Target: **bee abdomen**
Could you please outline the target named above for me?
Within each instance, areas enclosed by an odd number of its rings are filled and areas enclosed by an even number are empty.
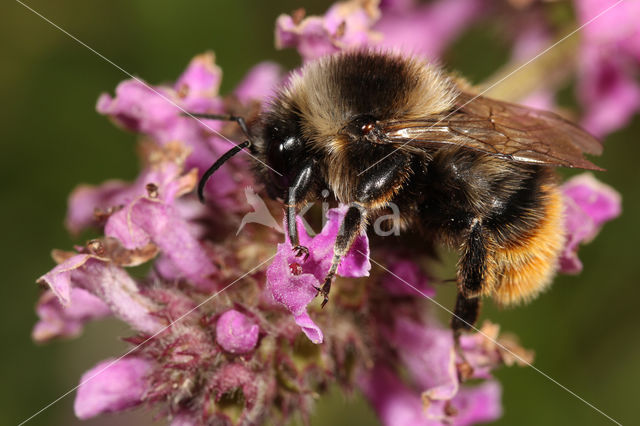
[[[493,256],[488,260],[486,272],[487,284],[485,294],[492,295],[499,304],[506,305],[512,305],[530,301],[549,286],[557,269],[558,259],[565,241],[562,195],[555,184],[545,184],[540,188],[544,196],[539,199],[541,203],[539,207],[540,215],[534,226],[517,237],[496,246]]]

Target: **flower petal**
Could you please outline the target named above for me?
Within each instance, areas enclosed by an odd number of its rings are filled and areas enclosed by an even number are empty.
[[[78,418],[84,420],[105,413],[118,412],[139,405],[146,390],[146,383],[145,379],[152,369],[151,364],[146,360],[134,357],[128,357],[116,360],[109,359],[101,362],[84,374],[81,379],[74,404],[75,413]]]
[[[72,288],[71,281],[71,276],[74,270],[76,270],[84,265],[89,260],[90,256],[83,254],[79,254],[69,258],[64,262],[58,265],[49,272],[38,279],[37,281],[46,283],[64,306],[68,306],[71,301],[71,292]]]
[[[578,22],[584,26],[579,62],[577,92],[585,112],[582,125],[597,136],[603,136],[624,126],[640,108],[640,87],[635,76],[640,65],[640,28],[636,19],[640,14],[640,1],[625,1],[612,7],[611,1],[603,0],[577,0],[575,3]]]
[[[309,243],[309,248],[311,256],[311,263],[316,262],[320,267],[319,273],[315,274],[318,280],[323,280],[330,267],[333,256],[333,249],[340,227],[349,208],[346,204],[337,208],[331,209],[327,213],[327,222],[320,233],[313,237]],[[369,258],[369,247],[368,238],[364,230],[355,240],[347,254],[343,258],[337,271],[338,275],[346,277],[361,277],[368,276],[371,268],[371,264]]]
[[[418,394],[406,386],[390,368],[378,364],[369,372],[358,380],[358,384],[365,396],[371,403],[383,425],[388,426],[423,425],[429,424],[424,414],[424,408]]]
[[[294,315],[294,321],[302,330],[309,339],[309,340],[315,344],[319,344],[323,342],[323,335],[322,331],[313,321],[306,311],[302,312],[302,313]]]
[[[191,118],[182,116],[184,111],[201,113],[210,112],[222,112],[222,101],[218,96],[218,90],[221,78],[221,71],[214,63],[214,57],[211,52],[194,57],[174,86],[152,86],[139,79],[126,80],[117,86],[115,98],[105,94],[101,95],[96,106],[98,112],[109,116],[123,128],[148,135],[157,142],[164,143],[181,140],[195,150],[209,145],[207,137],[202,130],[202,124]],[[206,120],[206,125],[216,130],[221,130],[222,123],[214,120]]]
[[[168,135],[177,122],[180,111],[165,98],[171,99],[172,95],[170,89],[163,87],[153,88],[140,80],[127,80],[122,82],[117,86],[115,99],[107,94],[101,95],[97,102],[96,108],[99,113],[109,116],[120,126],[128,130],[147,134],[162,142],[169,140]]]
[[[449,329],[445,329],[435,324],[418,323],[404,317],[396,319],[391,340],[398,351],[400,357],[411,373],[412,378],[424,390],[423,394],[431,400],[448,400],[454,397],[458,390],[459,382],[456,368],[452,333]]]
[[[383,286],[394,296],[410,296],[435,297],[435,289],[429,285],[429,279],[422,271],[420,267],[416,262],[406,259],[401,259],[390,256],[392,258],[388,263],[388,268],[390,272],[385,275],[382,281]]]
[[[501,398],[502,390],[500,384],[495,381],[487,381],[477,386],[471,387],[463,387],[451,401],[451,406],[455,409],[456,413],[451,419],[453,424],[461,426],[492,422],[498,420],[502,415],[502,409]]]
[[[75,188],[69,197],[67,216],[65,220],[65,224],[70,231],[75,234],[92,225],[96,222],[96,213],[104,212],[106,214],[111,208],[123,204],[127,198],[130,198],[130,185],[124,182],[117,180],[112,180],[104,183],[98,187],[86,185],[81,185]]]
[[[255,65],[247,74],[235,90],[235,94],[241,102],[247,104],[253,100],[257,100],[265,103],[272,95],[274,91],[283,80],[284,71],[277,63],[265,61]]]
[[[180,217],[172,206],[157,200],[146,198],[141,198],[132,202],[123,209],[113,214],[109,219],[105,227],[105,235],[118,238],[126,248],[131,249],[142,247],[151,242],[157,245],[170,260],[173,266],[186,278],[203,290],[214,288],[209,276],[215,272],[214,267],[201,244],[192,233],[190,226]]]
[[[300,20],[288,15],[281,15],[276,22],[276,48],[295,47],[306,62],[345,49],[351,49],[371,45],[380,39],[379,35],[370,29],[380,16],[376,1],[360,0],[352,0],[332,5],[324,16],[312,16]]]
[[[197,181],[197,173],[195,169],[187,173],[182,174],[186,158],[190,151],[185,145],[175,142],[171,142],[161,146],[149,143],[142,145],[148,157],[153,160],[149,166],[145,168],[134,182],[128,183],[116,180],[110,180],[99,186],[81,185],[74,190],[69,198],[66,224],[71,231],[76,233],[88,226],[98,224],[102,225],[101,220],[106,220],[115,211],[139,197],[148,195],[150,183],[156,187],[157,196],[165,202],[172,203],[179,197],[193,190]]]
[[[124,81],[117,86],[115,98],[103,93],[97,104],[97,111],[112,118],[117,124],[126,129],[144,134],[157,143],[164,145],[178,141],[184,144],[191,151],[185,162],[185,169],[197,168],[199,176],[221,155],[231,147],[232,143],[219,135],[225,123],[219,120],[199,119],[183,116],[184,111],[199,113],[224,113],[224,102],[217,94],[221,76],[219,68],[215,65],[213,54],[205,53],[194,58],[176,84],[171,86],[150,86],[138,79]],[[244,208],[239,189],[253,183],[250,174],[244,173],[247,167],[244,159],[239,155],[226,163],[216,174],[216,185],[206,185],[205,192],[208,199],[219,207],[235,212],[240,211]],[[79,222],[74,209],[70,226]],[[85,211],[81,218],[89,217]]]
[[[111,310],[102,300],[85,290],[80,288],[71,288],[70,297],[70,301],[67,306],[63,306],[60,301],[53,292],[49,290],[43,293],[37,305],[36,310],[39,320],[34,327],[32,333],[32,337],[35,341],[40,342],[46,341],[58,337],[74,337],[81,333],[84,324],[91,320],[105,317],[111,314]]]
[[[114,315],[125,321],[137,330],[151,334],[161,329],[162,324],[152,313],[158,309],[153,302],[140,294],[136,283],[124,270],[93,255],[80,254],[70,258],[39,279],[38,281],[47,284],[60,301],[63,306],[70,306],[72,299],[72,289],[76,287],[84,289],[101,299],[110,309]]]
[[[327,222],[320,233],[313,237],[307,235],[301,219],[297,217],[297,225],[301,244],[306,246],[309,250],[309,257],[305,262],[294,255],[288,236],[285,236],[285,242],[278,245],[276,256],[267,270],[267,285],[274,299],[288,308],[292,313],[296,322],[314,343],[320,343],[323,339],[323,334],[306,312],[306,307],[315,297],[319,288],[330,268],[333,256],[333,249],[341,223],[349,207],[343,206],[335,209],[330,209],[327,214]],[[370,268],[368,238],[363,231],[356,239],[337,271],[340,276],[357,277],[368,276]]]
[[[560,258],[560,268],[562,273],[579,273],[583,266],[577,256],[577,252],[579,244],[591,241],[597,234],[604,223],[617,217],[621,212],[621,196],[610,187],[600,182],[591,173],[586,173],[574,177],[565,183],[562,188],[565,199],[565,227],[567,236],[564,250]]]
[[[312,274],[306,272],[295,276],[291,269],[291,265],[299,261],[293,253],[290,243],[287,241],[282,244],[278,244],[277,253],[267,271],[267,288],[275,300],[285,306],[294,316],[296,322],[313,343],[319,343],[323,342],[323,333],[311,319],[306,312],[307,305],[316,297],[317,292],[315,288],[319,286],[319,280]]]
[[[485,7],[484,1],[476,0],[441,0],[427,4],[409,7],[405,6],[396,8],[384,13],[381,19],[373,28],[383,35],[380,45],[389,48],[399,50],[408,54],[421,55],[432,60],[440,58],[445,48],[466,29],[471,22],[480,18]]]
[[[178,197],[194,189],[197,179],[195,169],[182,175],[183,165],[189,150],[179,143],[168,143],[162,147],[147,147],[152,163],[139,177],[134,183],[116,195],[111,194],[110,202],[120,201],[123,205],[108,216],[104,231],[107,237],[117,238],[126,249],[131,250],[141,249],[152,243],[159,248],[179,273],[175,278],[187,278],[203,290],[210,290],[213,285],[209,277],[216,270],[195,235],[195,227],[189,223],[188,218],[181,217],[180,212],[191,214],[193,209],[184,209]],[[72,199],[72,204],[83,205],[78,210],[89,211],[85,203],[94,201],[98,197],[90,195],[92,189],[82,188]],[[95,194],[103,193],[101,188],[93,190]],[[83,197],[80,202],[77,197]]]
[[[580,23],[585,24],[589,21],[589,24],[584,26],[583,37],[590,42],[621,42],[631,44],[637,39],[633,38],[640,33],[640,29],[637,24],[637,17],[640,16],[640,3],[636,1],[626,1],[613,7],[611,2],[607,0],[575,0],[575,4],[577,17]]]
[[[492,379],[491,371],[502,365],[511,365],[516,364],[522,366],[530,365],[533,361],[534,357],[533,351],[523,348],[519,343],[516,337],[507,333],[500,335],[500,326],[489,321],[485,321],[478,332],[471,334],[463,334],[460,339],[460,347],[464,355],[464,359],[458,359],[458,362],[463,362],[468,364],[472,369],[471,378]]]
[[[638,68],[640,64],[636,65],[628,64],[626,58],[619,56],[610,56],[604,46],[587,46],[582,49],[580,61],[581,65],[578,75],[578,97],[585,108],[585,113],[581,124],[596,136],[602,137],[626,125],[640,108],[640,86],[632,73],[628,72],[629,68]]]
[[[498,383],[492,381],[470,388],[463,388],[449,401],[442,401],[428,402],[426,406],[418,393],[410,388],[388,367],[378,363],[373,369],[360,377],[357,383],[365,396],[371,403],[381,421],[385,426],[416,425],[433,426],[450,425],[463,426],[486,422],[494,421],[502,415],[501,400],[501,389]]]
[[[202,109],[203,106],[197,107],[190,103],[199,102],[200,98],[211,102],[218,94],[222,78],[222,71],[215,63],[215,57],[213,52],[207,52],[193,58],[186,69],[177,80],[174,87],[179,97],[184,100],[185,106],[188,110],[192,107]]]

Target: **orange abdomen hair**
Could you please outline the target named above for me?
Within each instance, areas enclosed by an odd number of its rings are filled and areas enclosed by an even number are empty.
[[[563,204],[563,199],[558,187],[552,184],[542,186],[543,192],[546,196],[541,209],[541,218],[536,227],[525,233],[517,240],[504,244],[496,249],[487,264],[486,277],[485,295],[490,295],[501,305],[512,305],[530,301],[549,286],[557,270],[559,256],[565,243]]]

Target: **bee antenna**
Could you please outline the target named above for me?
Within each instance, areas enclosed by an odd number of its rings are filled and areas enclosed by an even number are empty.
[[[204,196],[204,189],[207,182],[210,177],[227,161],[237,154],[243,149],[251,146],[251,142],[248,140],[235,146],[228,151],[219,158],[203,175],[198,184],[197,192],[200,202],[204,204],[205,201]]]

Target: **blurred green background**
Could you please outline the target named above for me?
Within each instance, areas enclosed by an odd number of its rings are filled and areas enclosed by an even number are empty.
[[[127,327],[113,320],[90,324],[79,339],[38,346],[30,340],[30,331],[35,322],[34,305],[40,292],[34,280],[54,266],[49,254],[52,247],[68,249],[76,242],[68,236],[63,226],[67,195],[79,182],[98,183],[108,178],[133,179],[136,175],[135,136],[119,130],[93,110],[99,93],[112,90],[126,75],[18,3],[9,1],[0,6],[3,62],[0,71],[2,149],[0,170],[2,190],[2,271],[0,375],[0,424],[18,424],[75,386],[82,372],[106,357],[120,354],[124,346],[115,336],[127,335]],[[625,425],[638,421],[636,385],[640,380],[639,286],[640,196],[638,177],[640,121],[637,117],[630,127],[607,138],[605,154],[597,163],[609,171],[597,176],[623,194],[623,217],[607,225],[596,241],[580,250],[585,270],[579,277],[558,276],[552,290],[527,307],[502,311],[487,306],[483,314],[519,335],[524,345],[537,351],[535,366]],[[294,51],[276,52],[273,46],[273,23],[279,13],[292,11],[303,4],[293,1],[184,1],[119,0],[86,2],[29,0],[27,4],[126,70],[154,84],[175,79],[193,55],[212,48],[224,72],[223,93],[233,88],[253,63],[270,58],[290,67],[299,61]],[[600,414],[532,369],[512,367],[497,373],[504,387],[504,416],[498,425],[610,424]],[[476,83],[489,76],[506,58],[507,46],[487,24],[464,36],[445,57],[446,65],[468,76]],[[349,403],[335,392],[320,401],[313,425],[346,425],[376,422],[371,410],[357,396]],[[73,393],[31,420],[28,425],[71,425],[81,423],[72,416]],[[83,424],[139,424],[147,417],[143,412],[100,418]],[[322,13],[330,2],[310,1],[303,2],[309,13]]]

